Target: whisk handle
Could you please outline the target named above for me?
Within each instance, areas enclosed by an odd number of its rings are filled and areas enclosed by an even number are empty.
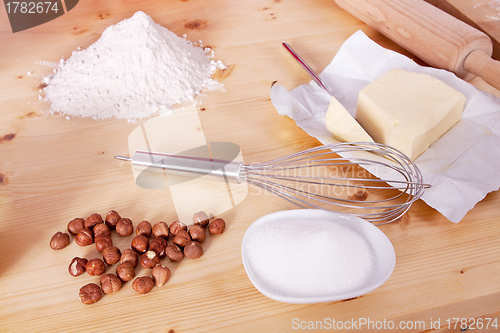
[[[176,175],[193,178],[204,176],[208,176],[211,178],[217,178],[220,180],[225,178],[229,181],[238,183],[242,182],[241,174],[242,162],[213,159],[209,158],[160,153],[145,151],[136,151],[130,160],[133,164],[158,169],[163,169],[168,174]]]

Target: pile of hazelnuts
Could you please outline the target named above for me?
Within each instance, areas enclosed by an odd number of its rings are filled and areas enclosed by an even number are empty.
[[[158,222],[153,225],[148,221],[141,221],[135,228],[135,236],[132,240],[131,247],[122,252],[118,247],[114,246],[111,237],[111,233],[114,229],[120,236],[125,237],[133,234],[134,226],[130,219],[121,217],[116,211],[111,210],[104,219],[97,213],[92,214],[85,219],[81,218],[76,218],[70,221],[67,226],[68,232],[72,234],[76,243],[80,246],[87,246],[95,244],[97,251],[102,253],[102,258],[87,259],[78,257],[72,259],[68,268],[69,274],[75,277],[86,273],[92,276],[100,276],[100,286],[94,283],[89,283],[81,288],[79,294],[80,300],[85,304],[92,304],[100,300],[104,294],[112,293],[121,289],[123,283],[133,280],[132,288],[140,294],[145,294],[151,291],[154,286],[161,287],[171,278],[171,272],[169,268],[161,264],[161,259],[166,257],[173,262],[179,262],[185,257],[192,259],[198,259],[203,253],[203,248],[201,244],[205,240],[208,230],[210,234],[222,234],[225,229],[225,221],[221,218],[210,218],[205,212],[201,211],[194,214],[193,219],[193,225],[188,229],[186,224],[179,221],[174,221],[169,225],[164,222]],[[63,249],[70,244],[70,235],[65,232],[58,232],[51,237],[50,247],[55,250]],[[135,268],[138,264],[147,269],[151,269],[151,276],[135,277]],[[105,274],[107,267],[116,264],[116,274],[110,273]],[[172,235],[172,244],[167,242]]]

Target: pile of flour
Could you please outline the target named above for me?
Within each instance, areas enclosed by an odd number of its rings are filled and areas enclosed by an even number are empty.
[[[179,37],[167,29],[157,24],[146,14],[139,11],[130,18],[108,27],[97,41],[84,50],[73,52],[71,57],[60,63],[54,74],[43,79],[45,97],[51,104],[50,113],[60,113],[70,116],[92,117],[96,119],[117,118],[132,120],[170,111],[174,105],[194,103],[196,95],[203,91],[218,89],[221,85],[210,77],[216,70],[225,68],[222,62],[211,60],[214,51],[196,46],[184,37]]]

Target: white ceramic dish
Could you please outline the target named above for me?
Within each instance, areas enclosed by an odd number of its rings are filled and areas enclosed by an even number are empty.
[[[383,284],[391,275],[394,269],[396,260],[394,249],[390,241],[387,237],[380,229],[369,222],[353,215],[337,213],[323,210],[311,209],[296,209],[273,213],[262,217],[255,221],[248,229],[244,236],[242,243],[242,259],[244,267],[249,278],[257,290],[269,298],[282,302],[299,304],[329,302],[352,298],[360,296],[374,290]],[[247,243],[248,245],[250,235],[255,233],[254,231],[268,223],[268,222],[284,218],[293,219],[308,219],[327,220],[349,228],[361,235],[368,243],[372,248],[375,260],[376,267],[371,279],[359,288],[348,292],[333,294],[327,294],[322,296],[306,297],[280,294],[266,287],[264,283],[260,281],[249,260]]]

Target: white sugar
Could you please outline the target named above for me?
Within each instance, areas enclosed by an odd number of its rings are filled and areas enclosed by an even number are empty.
[[[366,284],[372,277],[376,264],[372,249],[365,239],[358,233],[342,225],[325,220],[293,219],[282,219],[268,222],[259,227],[252,230],[245,245],[251,265],[258,279],[270,290],[283,296],[300,297],[307,297],[324,296],[356,290]]]

